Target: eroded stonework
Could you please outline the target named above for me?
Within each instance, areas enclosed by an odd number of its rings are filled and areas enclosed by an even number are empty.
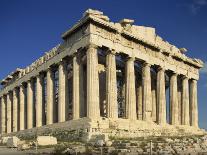
[[[203,62],[198,59],[194,59],[190,58],[185,55],[186,49],[177,47],[169,43],[156,34],[155,28],[133,25],[134,20],[128,19],[124,19],[117,23],[111,22],[109,18],[100,11],[88,9],[81,19],[75,25],[62,35],[64,42],[47,52],[40,58],[29,66],[23,69],[18,68],[4,79],[1,81],[2,89],[0,92],[1,112],[1,134],[15,133],[21,130],[30,129],[37,127],[47,126],[55,123],[66,122],[71,125],[66,125],[69,130],[84,130],[85,135],[84,138],[89,139],[95,135],[99,135],[103,134],[117,137],[128,136],[128,137],[177,134],[182,130],[181,134],[201,134],[204,132],[198,128],[197,84],[199,77],[199,69],[203,67]],[[165,100],[168,96],[170,100]]]

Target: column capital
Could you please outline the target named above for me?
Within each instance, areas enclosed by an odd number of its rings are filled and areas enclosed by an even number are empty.
[[[151,64],[147,63],[149,62],[144,62],[143,65],[143,67],[151,67]]]
[[[158,68],[158,71],[162,71],[160,70],[164,71],[167,70],[163,67],[165,66],[158,66],[157,70]]]
[[[115,54],[117,53],[115,49],[108,48],[106,51],[107,54],[117,55]]]
[[[85,48],[88,50],[89,49],[98,49],[99,47],[99,46],[92,43],[88,44]]]
[[[185,79],[189,80],[189,77],[187,75],[184,75],[180,78],[183,80]]]
[[[135,57],[131,56],[128,56],[126,60],[129,61],[135,61]]]

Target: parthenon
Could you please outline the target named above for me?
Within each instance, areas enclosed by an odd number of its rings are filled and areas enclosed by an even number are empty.
[[[63,43],[58,45],[27,67],[23,69],[18,68],[1,81],[2,88],[0,92],[0,123],[0,128],[1,134],[6,134],[57,123],[66,122],[70,123],[72,129],[84,128],[88,131],[94,132],[98,131],[100,132],[104,129],[123,129],[127,126],[131,129],[135,129],[144,123],[157,125],[162,128],[167,125],[172,126],[186,126],[198,128],[197,82],[199,78],[199,69],[203,67],[203,62],[198,59],[190,58],[185,55],[186,49],[176,47],[163,39],[155,33],[155,28],[133,25],[134,20],[128,19],[124,19],[116,23],[111,22],[108,16],[99,11],[88,9],[80,20],[71,28],[62,35]]]

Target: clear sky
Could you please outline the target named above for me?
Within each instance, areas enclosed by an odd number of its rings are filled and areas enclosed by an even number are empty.
[[[0,79],[3,78],[17,67],[25,67],[41,56],[47,51],[62,41],[60,35],[74,24],[82,17],[82,13],[88,8],[97,9],[102,11],[109,16],[112,21],[118,21],[124,18],[129,18],[134,19],[136,25],[141,25],[155,27],[158,35],[178,47],[184,47],[188,49],[187,56],[199,58],[206,62],[207,58],[207,0],[0,0]],[[207,129],[207,67],[201,72],[198,87],[199,111],[199,119],[200,127]]]

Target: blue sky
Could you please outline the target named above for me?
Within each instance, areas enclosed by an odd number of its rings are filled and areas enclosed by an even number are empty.
[[[206,62],[207,60],[207,34],[207,0],[126,0],[74,0],[76,1],[68,0],[0,0],[0,79],[3,78],[17,67],[25,67],[41,56],[47,51],[62,41],[60,36],[64,32],[79,20],[86,9],[91,8],[100,10],[110,17],[111,21],[118,21],[124,18],[129,18],[134,19],[136,25],[141,25],[155,27],[158,34],[171,43],[179,47],[184,47],[188,49],[187,56],[199,58]],[[207,129],[207,66],[201,71],[200,78],[198,85],[199,115],[200,126]]]

